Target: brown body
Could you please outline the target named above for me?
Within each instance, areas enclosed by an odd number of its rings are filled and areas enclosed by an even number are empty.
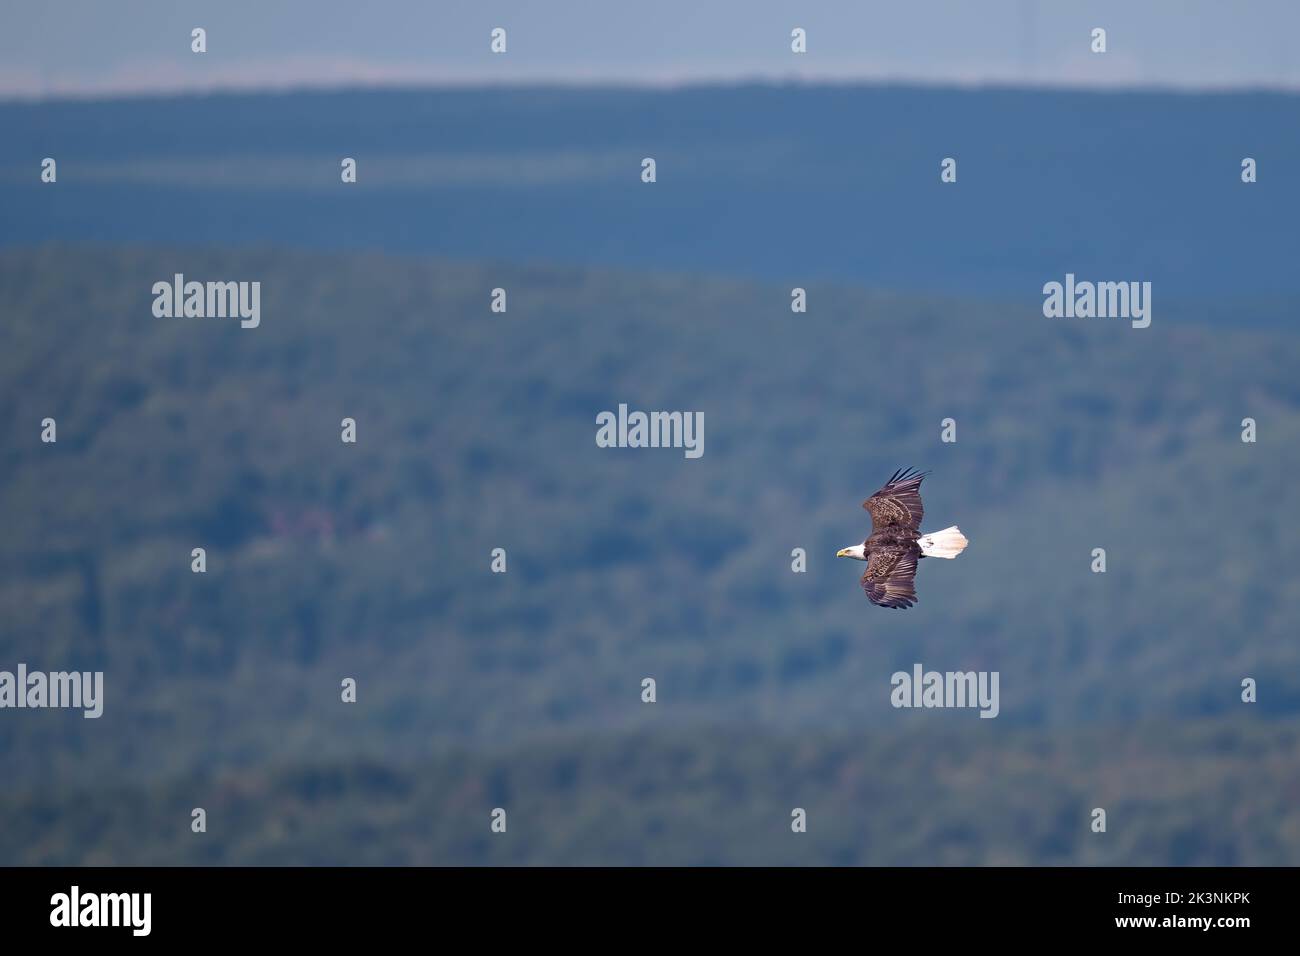
[[[901,609],[911,607],[917,600],[914,584],[917,563],[922,556],[918,540],[921,536],[919,528],[924,512],[918,489],[926,474],[905,470],[896,473],[885,486],[864,502],[863,506],[872,516],[872,533],[863,544],[867,566],[860,582],[870,601],[879,606]]]

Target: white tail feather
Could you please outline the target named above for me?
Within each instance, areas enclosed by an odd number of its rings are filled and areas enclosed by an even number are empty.
[[[952,526],[939,531],[924,534],[918,541],[922,554],[926,556],[952,559],[958,556],[968,545],[968,541],[957,526]]]

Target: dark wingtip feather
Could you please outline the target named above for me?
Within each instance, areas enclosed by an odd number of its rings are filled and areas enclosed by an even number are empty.
[[[911,467],[907,467],[896,471],[886,484],[886,487],[911,481],[921,481],[931,473],[929,470],[922,472]]]

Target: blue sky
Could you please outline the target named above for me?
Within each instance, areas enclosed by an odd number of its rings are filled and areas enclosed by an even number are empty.
[[[96,95],[183,90],[372,84],[529,82],[606,82],[662,84],[751,79],[849,79],[1085,86],[1266,87],[1300,88],[1300,63],[1293,52],[1300,32],[1300,4],[1291,0],[1087,0],[911,0],[905,2],[754,0],[512,0],[359,0],[353,4],[332,0],[50,0],[7,3],[0,5],[0,96]],[[498,25],[508,30],[510,51],[502,57],[488,52],[489,31]],[[809,53],[797,57],[788,49],[791,28],[808,30]],[[1093,27],[1107,29],[1109,52],[1102,57],[1088,50]],[[208,53],[190,53],[190,30],[198,25],[208,30]]]

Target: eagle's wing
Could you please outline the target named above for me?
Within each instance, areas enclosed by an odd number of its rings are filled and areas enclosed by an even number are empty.
[[[875,550],[871,552],[861,583],[870,601],[875,605],[891,608],[908,608],[917,602],[914,581],[917,568],[917,558],[906,549],[900,548]]]
[[[921,482],[928,473],[919,473],[907,469],[896,472],[885,486],[863,502],[863,506],[872,516],[873,532],[889,525],[900,525],[918,531],[923,514],[923,508],[919,490]]]

